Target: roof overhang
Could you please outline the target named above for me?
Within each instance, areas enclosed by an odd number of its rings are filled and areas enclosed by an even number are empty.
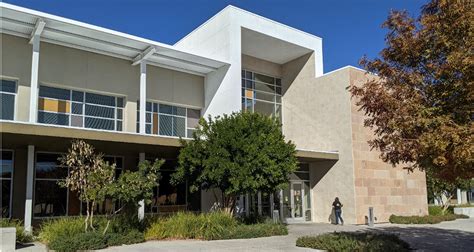
[[[339,153],[335,151],[319,151],[309,150],[297,149],[297,153],[296,155],[300,161],[306,162],[327,161],[335,161],[339,160]]]
[[[40,32],[42,41],[119,58],[130,60],[131,64],[135,62],[142,55],[152,48],[152,53],[147,56],[146,60],[147,64],[203,75],[214,71],[224,66],[228,65],[228,63],[181,50],[169,45],[108,29],[49,14],[13,5],[0,2],[0,32],[30,39],[34,33]]]

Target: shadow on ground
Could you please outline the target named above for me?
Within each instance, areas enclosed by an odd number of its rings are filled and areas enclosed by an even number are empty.
[[[383,232],[399,235],[397,236],[409,243],[412,249],[420,251],[474,251],[474,233],[465,231],[427,227],[382,227],[376,229]]]

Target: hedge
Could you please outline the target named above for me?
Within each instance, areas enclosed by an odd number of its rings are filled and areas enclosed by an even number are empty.
[[[465,218],[469,218],[468,216],[464,215],[451,214],[447,214],[445,215],[437,215],[415,216],[401,216],[391,215],[389,219],[390,223],[399,224],[436,224],[445,221],[451,221],[456,219]]]

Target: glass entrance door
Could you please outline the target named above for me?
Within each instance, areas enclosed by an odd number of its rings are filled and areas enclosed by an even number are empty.
[[[305,203],[304,199],[305,191],[302,181],[291,181],[288,189],[282,190],[281,194],[282,204],[282,214],[288,223],[289,222],[305,221]]]

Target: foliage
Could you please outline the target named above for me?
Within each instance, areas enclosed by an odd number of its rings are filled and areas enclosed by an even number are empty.
[[[237,221],[229,214],[221,212],[215,212],[195,215],[197,214],[184,212],[180,212],[176,214],[165,218],[160,219],[156,222],[151,224],[150,228],[145,233],[145,237],[147,240],[162,239],[204,239],[208,240],[217,237],[227,229],[237,225]]]
[[[297,169],[297,163],[295,145],[290,142],[286,142],[281,131],[281,125],[271,118],[257,113],[241,112],[214,118],[209,117],[207,121],[201,118],[199,126],[193,135],[193,140],[189,142],[181,140],[183,146],[179,155],[179,165],[177,171],[172,178],[172,182],[176,184],[188,180],[191,192],[201,189],[206,190],[216,188],[222,192],[222,204],[226,211],[233,212],[236,201],[236,195],[247,193],[266,192],[272,192],[287,185],[289,175]]]
[[[15,227],[16,231],[16,242],[23,243],[28,243],[33,241],[33,236],[25,231],[22,221],[18,220],[14,220],[5,218],[0,218],[0,227]]]
[[[474,186],[473,180],[469,179],[464,179],[458,178],[452,181],[445,180],[437,177],[429,170],[427,170],[426,175],[426,180],[428,195],[432,195],[432,197],[438,201],[442,206],[442,213],[446,214],[448,209],[450,205],[450,201],[456,193],[458,187],[463,190],[470,190],[471,187]]]
[[[296,246],[301,247],[305,247],[328,251],[409,251],[409,244],[402,240],[398,236],[391,234],[363,233],[336,232],[334,233],[324,234],[312,237],[308,236],[298,238],[296,242]]]
[[[391,215],[389,219],[390,223],[399,224],[436,224],[445,221],[451,221],[457,219],[469,218],[469,217],[465,215],[449,214],[446,214],[442,215],[437,215],[415,216],[401,216]]]
[[[108,191],[104,189],[113,182],[115,168],[115,164],[110,165],[103,160],[103,154],[96,154],[94,147],[82,140],[73,140],[71,146],[67,154],[63,155],[60,159],[61,164],[69,168],[69,173],[65,180],[58,182],[60,186],[65,187],[74,192],[77,192],[80,200],[86,204],[86,217],[84,221],[86,232],[89,226],[91,229],[95,229],[93,225],[93,216],[95,204],[104,201]]]
[[[361,86],[350,86],[351,94],[358,99],[357,103],[369,118],[365,120],[365,126],[375,129],[375,139],[369,142],[371,147],[381,151],[383,160],[394,165],[405,163],[409,169],[431,170],[436,177],[454,182],[456,178],[470,179],[474,177],[474,159],[473,155],[474,137],[473,113],[474,95],[474,22],[474,13],[470,1],[433,0],[422,8],[422,15],[415,21],[406,11],[393,11],[383,25],[389,31],[386,37],[387,47],[381,51],[380,57],[372,60],[363,57],[361,63],[367,71],[377,74],[378,78],[371,79]]]
[[[39,236],[39,240],[47,245],[51,249],[59,251],[71,251],[97,249],[125,244],[139,243],[144,241],[144,234],[138,229],[144,229],[144,227],[139,226],[138,222],[129,223],[124,226],[127,220],[120,215],[112,219],[108,232],[104,233],[108,225],[108,220],[103,217],[96,218],[96,223],[97,227],[95,231],[85,232],[83,228],[84,218],[79,217],[71,218],[61,218],[47,221],[42,224]]]
[[[288,234],[288,230],[286,226],[282,224],[276,224],[267,222],[265,223],[249,224],[247,225],[241,224],[230,228],[225,230],[224,232],[214,239],[246,239],[262,237],[277,236],[286,235]]]
[[[145,233],[145,240],[177,239],[198,239],[209,240],[232,239],[239,239],[261,237],[276,235],[286,235],[288,232],[286,226],[280,224],[264,223],[248,225],[240,224],[237,220],[227,213],[223,212],[213,212],[204,214],[180,213],[164,218],[159,219],[155,222],[151,224],[149,229]]]
[[[444,211],[443,207],[439,206],[428,206],[428,212],[430,216],[438,216],[446,214],[444,212]]]
[[[248,215],[239,216],[237,219],[239,222],[247,225],[252,224],[264,223],[268,221],[272,221],[268,217],[257,214],[249,214],[251,215],[246,216]]]

